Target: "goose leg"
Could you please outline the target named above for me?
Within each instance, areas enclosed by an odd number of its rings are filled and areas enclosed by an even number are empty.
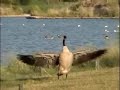
[[[60,74],[58,73],[57,75],[59,80]]]
[[[64,74],[59,74],[58,72],[57,76],[58,74],[58,80],[60,76]]]

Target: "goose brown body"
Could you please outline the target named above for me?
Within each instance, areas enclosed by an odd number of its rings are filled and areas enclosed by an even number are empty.
[[[63,46],[63,49],[61,53],[60,52],[59,61],[59,74],[66,74],[70,71],[72,63],[73,63],[73,55],[69,50],[67,47],[68,46]]]
[[[67,37],[65,35],[63,38],[63,48],[59,56],[59,70],[57,76],[58,74],[58,78],[59,80],[59,76],[64,75],[62,74],[66,74],[66,79],[69,71],[70,71],[72,63],[73,63],[73,55],[71,51],[70,53],[70,51],[66,45],[65,46],[65,41]]]

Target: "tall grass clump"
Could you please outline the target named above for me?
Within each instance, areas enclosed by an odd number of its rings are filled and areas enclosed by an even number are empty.
[[[119,55],[119,46],[118,42],[116,43],[110,44],[108,47],[108,51],[107,52],[104,56],[100,58],[100,65],[103,67],[116,67],[117,66],[118,68],[119,64],[119,58],[120,60]]]
[[[10,61],[8,64],[9,65],[4,66],[1,66],[1,78],[0,76],[1,80],[14,80],[22,78],[29,78],[41,76],[39,70],[38,71],[34,71],[35,69],[35,67],[27,65],[18,60],[17,59],[15,56],[10,57],[11,60]]]
[[[47,77],[52,75],[56,73],[56,69],[50,68],[51,69],[43,68],[40,69],[40,67],[31,66],[24,63],[20,61],[15,58],[14,59],[14,55],[12,59],[11,57],[12,60],[10,60],[11,62],[7,64],[9,65],[5,66],[1,66],[0,70],[1,68],[1,75],[0,80],[4,80],[2,81],[7,80],[13,80],[22,79],[20,78],[25,79],[31,78],[29,79],[34,78],[38,78],[39,76],[39,78],[43,77]]]

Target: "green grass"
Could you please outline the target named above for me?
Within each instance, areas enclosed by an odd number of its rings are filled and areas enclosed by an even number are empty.
[[[16,90],[18,89],[18,85],[21,83],[23,85],[23,89],[26,90],[119,90],[119,68],[117,67],[115,68],[111,68],[101,69],[97,71],[95,70],[91,70],[75,72],[71,72],[68,77],[68,79],[65,79],[65,76],[61,76],[60,79],[61,80],[58,80],[56,75],[54,75],[50,77],[42,77],[38,76],[40,77],[24,78],[22,80],[22,78],[18,80],[1,81],[2,85],[1,89],[4,90]]]

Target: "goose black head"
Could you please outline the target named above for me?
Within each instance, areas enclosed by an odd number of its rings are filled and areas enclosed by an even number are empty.
[[[68,37],[64,35],[63,38],[66,39]]]

